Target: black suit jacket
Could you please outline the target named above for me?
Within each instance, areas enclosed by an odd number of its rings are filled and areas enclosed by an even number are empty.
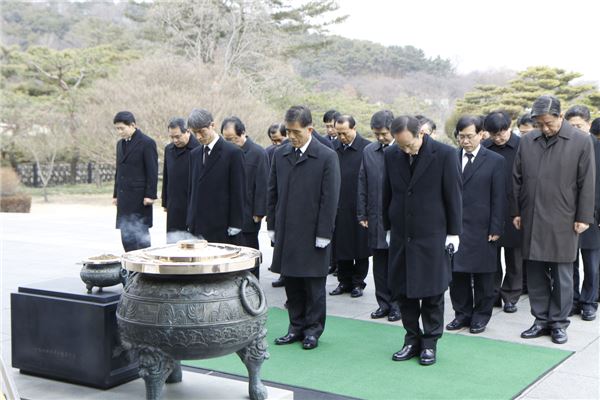
[[[509,207],[514,196],[513,189],[512,172],[515,158],[522,138],[512,133],[508,141],[504,146],[497,146],[491,139],[487,139],[480,143],[482,146],[504,157],[505,158],[506,196],[506,204],[504,232],[498,244],[501,246],[511,248],[520,248],[522,243],[522,231],[516,230],[512,222],[512,218],[509,211]]]
[[[497,242],[488,242],[488,235],[503,235],[507,209],[505,166],[506,162],[504,158],[480,145],[479,150],[471,166],[463,176],[463,189],[462,193],[463,207],[463,229],[460,239],[459,249],[453,259],[453,270],[457,272],[478,273],[485,273],[496,272],[497,266]],[[458,163],[462,163],[463,151],[457,150]]]
[[[232,227],[242,229],[245,200],[245,176],[243,151],[237,146],[227,142],[220,136],[203,166],[202,159],[204,146],[200,145],[193,150],[190,155],[190,175],[188,208],[186,224],[190,232],[196,236],[201,236],[210,242],[230,243],[231,239],[227,233],[228,227]]]
[[[445,250],[446,235],[459,235],[462,231],[462,176],[455,149],[449,146],[435,141],[425,134],[412,176],[409,168],[408,157],[397,145],[391,146],[384,151],[385,170],[383,181],[383,224],[386,231],[391,229],[391,243],[389,249],[389,288],[395,296],[402,294],[410,298],[422,298],[442,294],[447,288],[451,278],[449,258]]]
[[[188,205],[188,188],[189,178],[190,156],[192,150],[200,145],[197,139],[191,134],[188,143],[184,148],[178,148],[172,143],[166,146],[164,152],[162,196],[162,206],[167,209],[167,232],[186,230],[186,217]]]
[[[595,169],[596,173],[595,180],[595,209],[594,213],[595,221],[589,228],[580,235],[579,247],[583,249],[600,249],[600,172],[600,140],[591,135],[591,138],[594,144],[595,162]]]
[[[124,139],[118,141],[116,147],[116,167],[113,197],[117,199],[117,210],[116,227],[120,228],[127,224],[141,224],[151,227],[153,222],[152,205],[143,206],[143,198],[157,199],[158,163],[157,147],[155,141],[137,129],[127,143],[125,152],[123,147]]]
[[[332,141],[327,138],[320,135],[318,131],[314,129],[312,134],[313,138],[316,138],[320,143],[333,150],[336,150],[337,146],[337,144],[332,142]]]
[[[260,223],[255,223],[252,216],[266,217],[266,204],[268,176],[268,157],[266,152],[262,147],[255,143],[248,137],[242,148],[245,160],[246,190],[245,212],[243,226],[243,232],[251,233],[260,231]]]

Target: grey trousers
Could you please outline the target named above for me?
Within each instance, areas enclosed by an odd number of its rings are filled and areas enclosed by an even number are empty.
[[[556,263],[526,260],[526,265],[527,271],[529,296],[532,314],[535,318],[535,324],[547,328],[567,328],[569,325],[568,315],[572,306],[573,296],[573,263]]]

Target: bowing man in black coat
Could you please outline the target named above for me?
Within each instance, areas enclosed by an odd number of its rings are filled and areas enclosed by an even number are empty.
[[[385,171],[383,181],[383,225],[389,236],[389,284],[394,296],[399,301],[403,324],[406,331],[404,347],[392,356],[395,361],[407,360],[420,354],[420,364],[430,365],[436,362],[436,344],[443,332],[444,293],[447,289],[451,278],[450,261],[447,251],[451,245],[458,251],[462,222],[462,184],[460,168],[455,149],[432,139],[421,131],[418,119],[408,116],[401,116],[393,120],[391,129],[397,144],[385,150]],[[423,332],[419,326],[419,316],[423,325]]]
[[[188,205],[188,190],[190,159],[190,154],[193,149],[199,146],[198,140],[187,131],[184,118],[172,118],[168,126],[169,136],[172,142],[166,146],[164,152],[163,175],[162,198],[162,206],[167,214],[166,228],[167,232],[167,243],[172,243],[185,238],[189,235],[186,231],[186,217]]]
[[[122,243],[126,252],[143,248],[150,247],[151,243],[149,229],[152,225],[152,205],[157,196],[158,164],[156,142],[137,129],[134,115],[126,110],[116,114],[113,120],[114,126],[121,138],[117,143],[116,150],[116,166],[113,202],[117,207],[116,228],[120,229]]]
[[[188,119],[188,127],[195,135],[202,145],[195,148],[190,155],[190,185],[187,217],[186,224],[190,232],[195,236],[201,237],[211,242],[237,244],[241,244],[240,234],[243,226],[243,218],[245,203],[245,181],[244,158],[243,152],[239,147],[227,142],[215,132],[213,117],[206,109],[193,109]]]
[[[278,147],[287,141],[287,134],[285,130],[285,125],[280,123],[276,123],[271,125],[268,129],[267,133],[270,140],[272,144],[265,149],[268,157],[269,169],[275,151]]]
[[[579,247],[583,264],[584,273],[582,286],[580,291],[579,257],[574,261],[573,278],[574,288],[573,305],[570,315],[581,313],[582,320],[591,321],[596,318],[597,298],[600,270],[600,141],[595,136],[589,135],[594,147],[596,176],[595,180],[594,223],[590,224],[590,227],[579,236]],[[567,110],[565,117],[568,123],[584,132],[589,133],[591,129],[590,121],[591,117],[589,110],[586,106],[576,105]]]
[[[245,184],[246,192],[244,215],[242,231],[242,245],[259,249],[258,235],[260,228],[262,219],[266,216],[266,204],[268,173],[268,160],[266,152],[263,148],[252,141],[246,134],[245,126],[239,118],[235,117],[228,117],[222,123],[221,128],[221,132],[225,140],[236,145],[241,148],[244,153],[244,159],[246,180]],[[259,266],[256,266],[252,271],[257,278],[259,277]]]
[[[346,292],[351,292],[351,297],[361,297],[366,284],[365,279],[368,273],[370,250],[368,244],[368,230],[357,222],[357,207],[358,177],[364,149],[370,142],[359,135],[354,127],[356,123],[353,117],[349,115],[340,115],[335,122],[335,126],[340,144],[336,149],[340,165],[341,179],[340,198],[338,206],[333,244],[334,251],[338,269],[338,277],[339,285],[329,295],[339,295]]]
[[[271,168],[268,191],[267,223],[270,238],[275,244],[271,271],[281,274],[284,278],[290,324],[286,335],[275,340],[276,344],[281,345],[303,340],[303,349],[314,349],[318,344],[318,339],[324,330],[326,313],[326,295],[325,286],[330,258],[330,244],[333,234],[340,187],[340,173],[338,159],[335,152],[321,144],[312,136],[312,118],[309,108],[295,105],[286,112],[285,122],[290,142],[276,150]]]
[[[510,132],[511,119],[505,112],[498,111],[489,113],[485,118],[483,129],[489,133],[490,138],[483,141],[480,145],[504,157],[505,161],[506,195],[506,206],[504,232],[498,241],[497,252],[497,272],[495,280],[496,301],[499,306],[500,298],[504,303],[504,312],[513,313],[517,311],[517,304],[524,288],[525,272],[521,249],[522,237],[522,232],[514,228],[508,207],[513,196],[513,189],[512,173],[514,162],[521,140],[518,136]],[[501,257],[501,248],[504,248],[505,272],[503,272]]]
[[[470,333],[477,334],[483,332],[491,317],[495,299],[494,283],[496,270],[497,242],[503,232],[506,211],[505,168],[505,158],[480,145],[482,138],[483,122],[481,117],[463,116],[458,121],[455,132],[461,149],[456,153],[461,164],[463,176],[463,229],[460,238],[460,248],[453,258],[452,269],[452,281],[450,287],[450,295],[456,318],[445,327],[449,330],[455,330],[465,327],[470,327]]]

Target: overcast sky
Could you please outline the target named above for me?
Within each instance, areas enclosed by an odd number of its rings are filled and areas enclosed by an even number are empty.
[[[600,84],[600,58],[597,53],[600,43],[600,27],[598,20],[600,13],[600,0],[565,1],[549,0],[502,0],[496,1],[436,0],[338,0],[342,13],[350,16],[344,23],[332,27],[329,32],[351,38],[368,40],[387,45],[411,45],[423,49],[428,57],[440,56],[451,60],[460,72],[507,68],[518,71],[534,65],[547,65],[583,73],[582,79]]]

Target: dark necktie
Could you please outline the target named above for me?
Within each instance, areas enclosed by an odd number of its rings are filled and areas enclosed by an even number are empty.
[[[470,153],[466,153],[465,155],[468,159],[467,163],[463,171],[463,176],[466,176],[467,172],[473,167],[473,163],[472,160],[474,156]]]
[[[208,146],[204,146],[203,153],[203,165],[205,165],[209,155],[210,148]]]
[[[411,167],[414,163],[416,159],[417,155],[409,154],[409,164]]]
[[[296,150],[295,148],[295,158],[296,162],[301,158],[302,154],[301,150],[299,149],[301,148],[297,148]]]
[[[384,150],[390,145],[388,144],[383,144],[382,146],[382,150],[383,148]]]

